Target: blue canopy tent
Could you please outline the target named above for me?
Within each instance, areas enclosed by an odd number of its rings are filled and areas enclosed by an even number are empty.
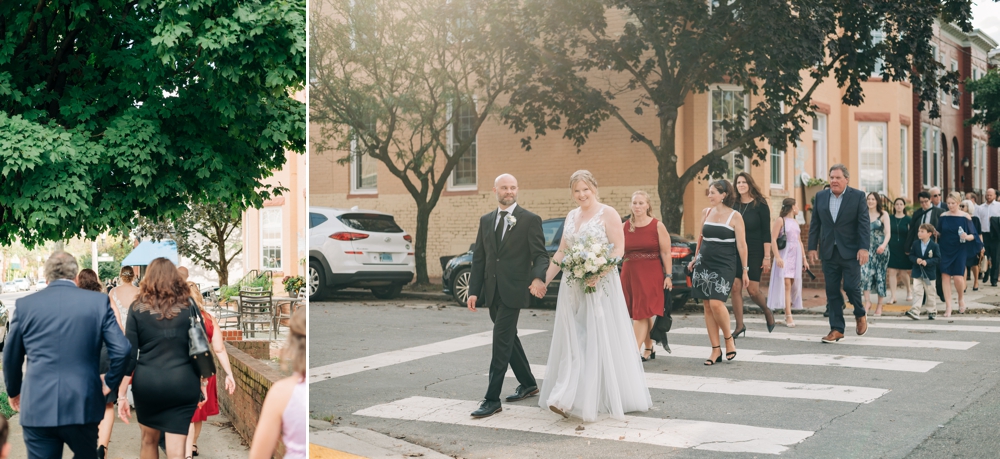
[[[176,265],[178,264],[178,256],[176,244],[173,240],[159,241],[161,242],[145,241],[141,242],[129,255],[124,258],[121,264],[123,266],[147,266],[154,260],[161,257],[166,258]]]

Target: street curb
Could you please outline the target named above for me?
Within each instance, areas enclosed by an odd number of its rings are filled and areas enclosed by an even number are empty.
[[[454,459],[436,451],[370,430],[343,426],[331,427],[327,422],[311,420],[310,443],[343,452],[372,459],[409,459],[413,457],[419,457],[423,459]]]

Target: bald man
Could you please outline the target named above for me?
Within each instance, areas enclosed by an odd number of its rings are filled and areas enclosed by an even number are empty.
[[[495,180],[494,190],[499,208],[481,217],[473,256],[467,306],[471,312],[484,303],[489,309],[490,317],[494,324],[489,381],[485,399],[471,416],[477,418],[487,417],[501,411],[500,393],[509,366],[520,384],[512,395],[505,397],[509,403],[539,394],[537,384],[517,334],[517,325],[520,309],[530,307],[530,296],[543,297],[545,293],[544,280],[550,259],[546,250],[541,218],[516,204],[518,187],[516,179],[511,174],[503,174]]]

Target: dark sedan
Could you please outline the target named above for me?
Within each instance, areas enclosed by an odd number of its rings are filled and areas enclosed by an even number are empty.
[[[468,288],[472,259],[472,246],[469,251],[461,255],[441,257],[443,288],[444,293],[450,295],[460,304],[464,306],[468,295]],[[690,286],[683,270],[693,258],[693,254],[696,248],[696,243],[671,234],[671,253],[673,260],[672,276],[673,282],[673,305],[683,304],[690,296]],[[551,258],[558,249],[561,241],[565,218],[557,218],[543,221],[542,225],[546,248]],[[561,278],[560,272],[549,286],[545,299],[552,300],[556,298]]]

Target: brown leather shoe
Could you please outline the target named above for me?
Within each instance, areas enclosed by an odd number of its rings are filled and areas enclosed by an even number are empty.
[[[867,316],[864,316],[856,318],[856,329],[857,335],[862,336],[867,332],[868,328],[867,320]]]
[[[844,338],[844,334],[839,332],[835,330],[831,330],[829,334],[821,339],[822,342],[827,343],[834,343],[838,341],[843,338]]]

